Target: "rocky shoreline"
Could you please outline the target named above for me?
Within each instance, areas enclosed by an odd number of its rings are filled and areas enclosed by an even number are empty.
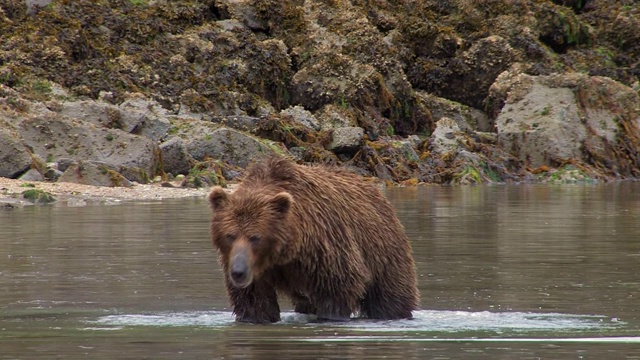
[[[530,0],[390,2],[333,1],[253,1],[207,0],[178,2],[160,1],[12,1],[0,1],[0,176],[5,184],[4,195],[23,193],[14,185],[36,182],[38,188],[65,196],[68,184],[101,186],[109,199],[152,196],[199,196],[211,186],[236,182],[251,161],[265,155],[285,155],[301,163],[333,163],[390,185],[411,186],[430,183],[451,185],[529,182],[596,182],[640,179],[640,5],[631,0],[545,1]],[[177,188],[162,188],[161,182]]]
[[[137,184],[127,187],[110,187],[61,182],[26,182],[15,179],[0,178],[0,208],[9,209],[33,205],[42,205],[67,206],[108,205],[121,204],[133,201],[152,201],[185,198],[205,198],[208,194],[210,188],[185,188],[169,186],[165,183]]]

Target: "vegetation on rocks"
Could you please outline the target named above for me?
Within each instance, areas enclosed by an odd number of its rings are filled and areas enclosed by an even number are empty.
[[[262,154],[276,153],[290,156],[301,162],[339,164],[390,183],[408,185],[423,183],[468,184],[525,181],[599,181],[640,177],[640,4],[632,0],[487,0],[407,1],[317,0],[309,1],[153,0],[56,0],[42,7],[28,8],[26,1],[0,0],[0,161],[0,177],[19,177],[31,169],[63,172],[86,160],[106,165],[111,185],[125,186],[129,181],[146,182],[158,176],[186,174],[184,186],[223,184],[238,177],[247,163]],[[350,144],[335,145],[339,135],[355,134]],[[562,103],[543,95],[562,94]]]

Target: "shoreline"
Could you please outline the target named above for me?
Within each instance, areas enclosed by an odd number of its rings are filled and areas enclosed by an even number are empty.
[[[106,187],[64,182],[25,181],[0,177],[0,207],[9,208],[21,207],[42,204],[25,199],[22,192],[31,189],[41,190],[52,195],[57,200],[49,205],[54,206],[72,206],[105,205],[119,204],[132,201],[150,201],[185,198],[205,198],[211,189],[207,187],[199,188],[184,188],[172,183],[168,186],[161,183],[141,184],[135,183],[130,187]]]

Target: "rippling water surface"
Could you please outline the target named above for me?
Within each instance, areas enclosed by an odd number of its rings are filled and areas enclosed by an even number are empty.
[[[343,359],[348,358],[423,359],[497,359],[640,358],[640,274],[640,183],[606,185],[447,187],[389,189],[386,194],[393,202],[412,242],[418,269],[422,310],[416,312],[414,320],[390,321],[355,320],[347,323],[316,322],[314,318],[293,313],[287,301],[282,301],[283,321],[272,325],[237,324],[232,319],[218,265],[208,237],[209,210],[204,199],[197,199],[74,208],[38,207],[0,211],[0,359],[104,358],[133,359],[221,358],[228,359]]]

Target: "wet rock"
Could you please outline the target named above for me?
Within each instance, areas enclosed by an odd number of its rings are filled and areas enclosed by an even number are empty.
[[[252,161],[262,156],[276,153],[274,147],[270,146],[266,140],[261,141],[257,138],[232,129],[225,128],[221,128],[214,131],[202,134],[191,139],[186,144],[186,148],[189,154],[195,159],[201,161],[209,157],[215,159],[221,160],[235,166],[245,167]]]
[[[183,174],[187,174],[196,161],[188,153],[184,144],[183,140],[178,137],[174,137],[160,145],[160,149],[162,156],[162,166],[164,171],[174,175]]]
[[[71,166],[59,177],[58,182],[68,182],[88,185],[114,187],[130,187],[131,183],[128,179],[113,169],[113,167],[105,163],[89,161],[79,161]]]
[[[345,127],[343,128],[338,128],[333,130],[332,138],[331,142],[327,145],[327,149],[336,153],[342,153],[351,152],[357,150],[362,143],[364,138],[364,130],[359,127]]]
[[[22,120],[18,125],[17,130],[23,138],[25,143],[41,158],[53,161],[63,158],[71,158],[75,160],[98,161],[107,163],[130,180],[145,183],[153,176],[158,168],[159,156],[159,148],[153,141],[145,137],[129,134],[123,131],[98,127],[86,122],[51,115]]]
[[[0,176],[10,178],[14,178],[28,170],[31,166],[33,161],[29,153],[22,144],[16,134],[11,131],[7,128],[0,128]],[[3,126],[1,120],[0,122],[0,126]]]

